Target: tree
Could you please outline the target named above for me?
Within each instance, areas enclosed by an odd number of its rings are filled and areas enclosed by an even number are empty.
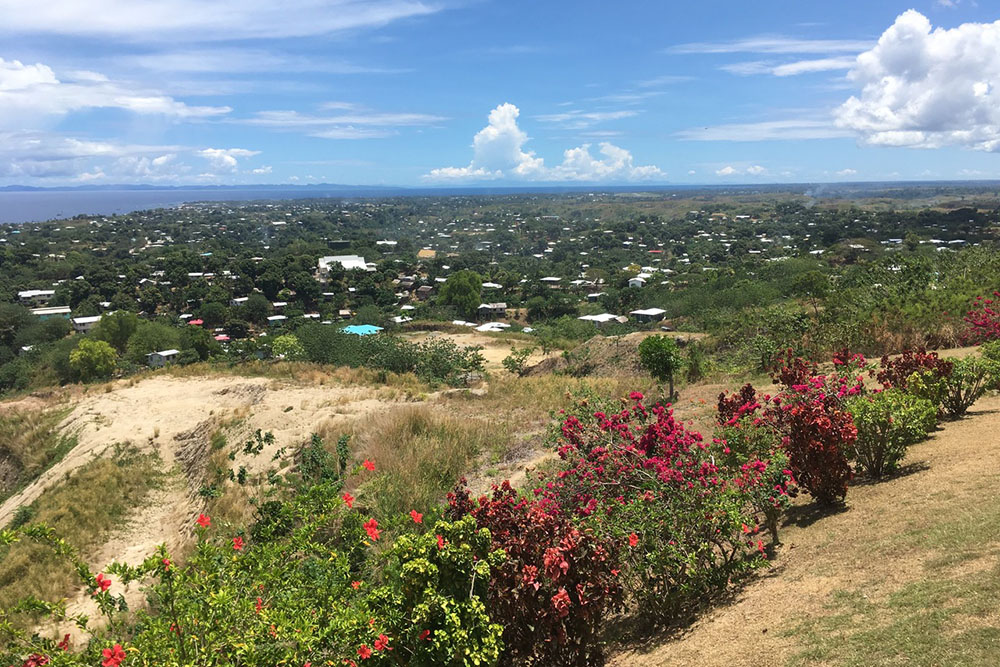
[[[69,365],[76,378],[84,382],[96,379],[109,377],[114,371],[116,367],[116,355],[114,349],[106,342],[101,340],[83,339],[69,355]]]
[[[681,367],[682,359],[678,345],[674,339],[666,336],[655,335],[645,338],[638,347],[641,365],[649,372],[651,376],[659,382],[667,382],[669,386],[669,400],[673,401],[675,396],[674,387],[674,375]]]
[[[263,324],[270,314],[272,306],[264,295],[257,293],[249,295],[247,302],[242,307],[242,314],[246,320],[255,324]]]
[[[306,353],[302,344],[294,334],[284,334],[275,338],[272,343],[272,353],[278,358],[290,361],[301,360],[306,358]]]
[[[167,349],[178,348],[180,343],[180,332],[177,328],[158,322],[147,322],[143,321],[128,341],[126,357],[130,362],[141,365],[146,364],[146,354]]]
[[[125,311],[118,311],[103,316],[95,328],[93,335],[97,339],[107,342],[120,353],[125,351],[129,338],[134,334],[139,324],[138,315]]]
[[[242,339],[248,337],[250,330],[250,326],[248,322],[237,319],[231,319],[224,326],[226,333],[233,339]]]
[[[477,273],[467,270],[461,270],[451,275],[442,287],[439,298],[440,303],[454,307],[459,315],[466,317],[474,317],[481,302],[482,279]]]
[[[208,327],[216,327],[221,325],[226,319],[228,311],[227,306],[218,302],[208,302],[201,306],[198,312],[199,318],[203,320]]]
[[[830,286],[828,278],[822,273],[818,271],[811,271],[798,275],[793,281],[791,287],[793,293],[800,295],[810,300],[818,317],[818,303],[827,295]]]

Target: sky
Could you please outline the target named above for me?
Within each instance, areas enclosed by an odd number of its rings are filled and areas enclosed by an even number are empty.
[[[0,185],[324,183],[417,186],[577,184],[691,184],[1000,179],[1000,5],[986,0],[841,0],[835,4],[794,0],[659,2],[638,0],[171,0],[0,0]]]

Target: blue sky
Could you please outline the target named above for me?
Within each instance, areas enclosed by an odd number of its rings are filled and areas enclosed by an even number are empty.
[[[406,0],[56,0],[0,0],[0,184],[215,183],[311,183],[423,185],[550,183],[721,183],[1000,178],[1000,11],[969,0],[803,2],[799,0],[685,3],[636,1]]]

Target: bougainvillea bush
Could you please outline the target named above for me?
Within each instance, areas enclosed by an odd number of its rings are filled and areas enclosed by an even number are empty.
[[[914,373],[918,373],[925,378],[925,382],[934,383],[947,377],[953,372],[953,362],[941,359],[936,352],[928,352],[922,348],[915,350],[906,350],[895,358],[884,356],[881,360],[881,368],[877,375],[878,381],[886,388],[895,387],[905,390],[909,388],[909,379]]]
[[[629,403],[617,409],[597,410],[566,418],[561,429],[558,449],[564,467],[535,490],[538,497],[574,517],[620,550],[623,582],[629,602],[654,619],[674,621],[705,602],[739,576],[763,563],[764,543],[757,537],[758,523],[752,505],[747,500],[741,472],[723,469],[713,457],[712,448],[699,433],[687,429],[666,406],[645,407],[642,394],[632,393]]]
[[[976,297],[971,308],[963,318],[967,325],[967,330],[962,337],[962,341],[967,344],[975,344],[1000,339],[1000,308],[994,301],[1000,298],[1000,292],[993,292],[993,298],[988,298],[981,296]]]

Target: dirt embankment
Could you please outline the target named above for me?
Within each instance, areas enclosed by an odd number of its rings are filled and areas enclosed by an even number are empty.
[[[646,374],[639,360],[638,347],[642,340],[653,335],[666,335],[675,338],[680,346],[684,346],[689,342],[703,339],[707,334],[674,332],[637,332],[626,335],[610,337],[596,336],[583,343],[576,348],[563,354],[546,358],[529,369],[527,375],[541,375],[553,373],[562,373],[578,377],[588,376],[621,377]]]

